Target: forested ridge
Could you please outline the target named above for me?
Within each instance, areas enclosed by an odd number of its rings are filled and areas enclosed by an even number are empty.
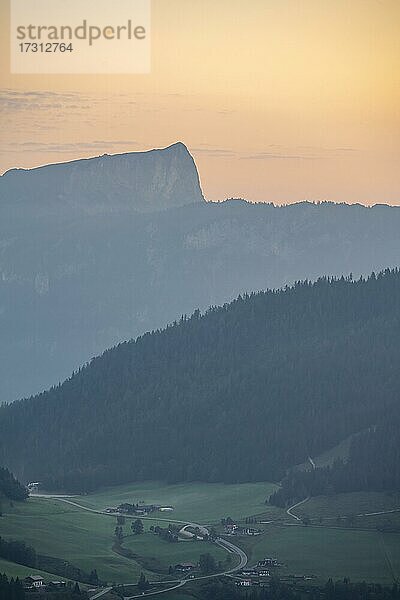
[[[35,397],[0,408],[0,460],[23,479],[39,480],[53,489],[90,490],[100,485],[147,479],[224,481],[228,482],[280,480],[288,468],[322,452],[353,433],[381,425],[387,415],[398,415],[400,383],[400,272],[396,269],[359,280],[322,278],[315,282],[301,282],[290,288],[246,295],[223,307],[210,309],[204,316],[198,311],[161,331],[150,333],[105,352],[61,385]]]

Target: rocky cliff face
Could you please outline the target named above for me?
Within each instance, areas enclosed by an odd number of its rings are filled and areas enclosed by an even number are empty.
[[[184,144],[178,143],[164,149],[104,156],[45,166],[28,170],[20,169],[10,170],[0,177],[0,214],[5,205],[10,205],[15,211],[20,204],[39,214],[63,211],[91,214],[117,213],[130,211],[147,212],[163,210],[204,201],[194,160]]]

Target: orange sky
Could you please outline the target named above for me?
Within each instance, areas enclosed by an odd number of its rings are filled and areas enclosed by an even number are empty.
[[[9,75],[8,0],[1,0],[1,109],[0,172],[15,166],[25,167],[86,156],[161,147],[181,139],[189,147],[197,162],[205,195],[212,201],[238,195],[256,201],[291,202],[305,199],[400,204],[399,166],[400,150],[400,0],[152,0],[152,70],[150,75]]]

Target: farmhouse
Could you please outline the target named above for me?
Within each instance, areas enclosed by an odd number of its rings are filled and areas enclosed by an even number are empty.
[[[237,581],[236,580],[236,585],[242,587],[249,587],[252,585],[252,581],[249,579],[245,579]]]
[[[143,516],[160,510],[162,508],[158,505],[152,504],[147,505],[143,503],[135,504],[127,503],[123,503],[118,506],[117,511],[123,513],[129,514],[133,514],[139,516]]]
[[[65,588],[66,586],[66,582],[64,581],[51,581],[50,583],[49,581],[48,587],[53,590],[60,590]]]
[[[135,513],[133,514],[140,516],[144,516],[148,514],[149,514],[150,511],[146,511],[145,509],[140,508],[136,508],[133,512]]]
[[[156,505],[152,505],[154,504],[148,505],[142,504],[137,506],[135,511],[133,511],[137,514],[148,514],[156,511],[160,508]]]
[[[30,493],[35,494],[33,493],[38,493],[40,484],[40,482],[31,482],[26,485],[29,492]]]
[[[257,566],[260,567],[264,567],[279,566],[278,560],[276,558],[268,557],[258,561]]]
[[[27,577],[26,576],[25,583],[26,587],[31,588],[41,588],[44,584],[44,580],[42,576],[36,575],[31,575]]]
[[[254,569],[243,569],[240,574],[245,577],[256,577],[260,574]]]
[[[189,572],[195,569],[196,567],[197,566],[192,563],[189,562],[185,563],[180,563],[176,565],[175,565],[174,569],[177,571],[184,572]]]
[[[241,532],[242,535],[253,536],[261,535],[262,531],[259,529],[257,529],[248,527],[242,529]]]

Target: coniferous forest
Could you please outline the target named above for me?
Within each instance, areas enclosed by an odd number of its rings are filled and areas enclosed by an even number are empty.
[[[329,489],[388,489],[400,486],[398,451],[399,446],[400,338],[400,271],[389,270],[362,280],[321,278],[314,283],[304,281],[286,289],[245,295],[230,304],[182,319],[166,328],[122,344],[96,358],[61,385],[35,397],[0,407],[0,463],[10,468],[23,481],[41,481],[47,488],[86,492],[101,485],[156,478],[170,482],[195,480],[233,482],[281,480],[290,467],[317,455],[354,433],[365,432],[355,438],[347,463],[337,464],[329,471],[305,473],[304,490],[290,491],[277,502],[284,503],[290,496]]]
[[[26,488],[20,484],[20,483],[9,470],[4,468],[0,467],[0,496],[2,495],[10,500],[14,500],[18,501],[25,500],[28,496],[28,492]]]

